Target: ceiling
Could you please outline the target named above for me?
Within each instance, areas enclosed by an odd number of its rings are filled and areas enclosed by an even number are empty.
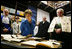
[[[48,12],[51,12],[49,11],[54,9],[51,7],[49,7],[40,1],[20,1],[18,0],[17,3],[17,9],[24,11],[24,10],[28,8],[28,5],[31,5],[37,8],[39,8]],[[9,0],[11,1],[6,0],[2,0],[4,1],[1,1],[1,5],[2,5],[13,8],[15,9],[16,5],[16,1],[14,0]]]
[[[28,8],[29,5],[31,5],[37,8],[39,8],[43,10],[48,12],[52,12],[53,10],[57,10],[51,7],[52,6],[47,5],[40,1],[25,1],[21,0],[23,1],[15,0],[8,0],[10,1],[6,0],[3,0],[1,3],[1,5],[4,5],[8,7],[11,7],[15,9],[16,7],[16,1],[17,3],[17,9],[20,10],[24,11],[24,10]],[[65,8],[66,11],[66,9],[69,10],[71,9],[67,9],[69,8],[69,4],[66,5],[61,8]],[[56,2],[60,3],[58,1],[53,1],[54,2],[58,3]],[[62,1],[60,1],[61,4]],[[49,4],[49,3],[48,2],[48,4]],[[66,8],[66,7],[67,7],[68,8]],[[52,1],[51,1],[51,2],[52,2]]]

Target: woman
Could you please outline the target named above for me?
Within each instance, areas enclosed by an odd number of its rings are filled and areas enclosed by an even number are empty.
[[[35,21],[31,19],[32,15],[32,11],[30,9],[26,9],[28,10],[25,10],[25,16],[26,20],[22,21],[20,29],[21,29],[21,35],[26,36],[33,36],[34,32],[33,32],[35,25]]]

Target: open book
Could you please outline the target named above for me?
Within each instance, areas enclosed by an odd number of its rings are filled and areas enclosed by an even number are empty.
[[[20,38],[25,38],[25,36],[18,35],[18,37],[16,37],[16,35],[5,34],[1,34],[1,35],[3,38],[3,40],[9,41],[13,41],[20,42],[22,40],[24,40]]]
[[[22,45],[26,45],[35,46],[40,45],[44,46],[42,45],[47,46],[51,48],[56,48],[60,47],[61,44],[58,42],[47,41],[43,41],[39,42],[40,41],[29,40],[31,41],[21,42]]]

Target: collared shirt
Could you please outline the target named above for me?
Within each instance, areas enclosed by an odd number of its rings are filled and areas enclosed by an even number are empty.
[[[2,20],[2,23],[9,24],[9,19],[6,15],[6,17],[4,16]]]
[[[26,20],[22,21],[20,28],[21,30],[21,35],[26,36],[30,34],[33,34],[35,32],[33,31],[35,27],[35,22],[36,21],[32,20],[31,24],[27,21],[29,20]]]
[[[45,23],[43,20],[43,25]]]

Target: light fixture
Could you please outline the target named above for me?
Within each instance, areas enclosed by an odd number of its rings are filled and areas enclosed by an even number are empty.
[[[49,6],[55,9],[59,8],[65,5],[70,3],[70,1],[47,1],[48,6]]]
[[[40,1],[43,3],[47,5],[47,1]]]

